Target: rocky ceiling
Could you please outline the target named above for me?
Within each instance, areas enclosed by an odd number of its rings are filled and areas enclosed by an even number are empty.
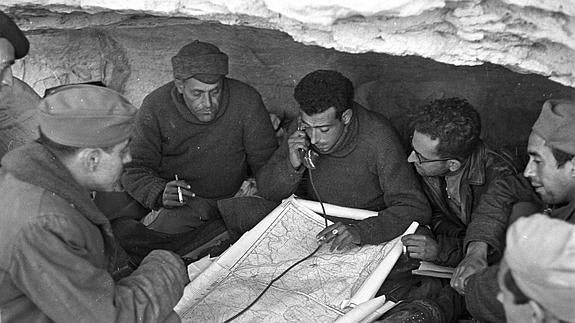
[[[230,56],[230,76],[252,85],[260,92],[268,110],[287,120],[296,117],[298,109],[292,95],[294,85],[306,74],[316,69],[336,69],[350,78],[356,87],[356,100],[369,108],[385,114],[407,139],[409,112],[432,99],[458,96],[468,99],[481,113],[485,139],[509,147],[519,156],[523,154],[528,135],[544,101],[553,98],[575,99],[575,0],[237,0],[0,0],[0,9],[12,16],[27,35],[31,43],[30,54],[14,66],[14,74],[29,84],[41,95],[50,87],[69,83],[99,80],[124,94],[137,106],[150,91],[173,79],[170,59],[183,45],[196,38],[216,44]]]
[[[575,87],[575,0],[388,0],[384,1],[368,0],[127,0],[3,0],[0,9],[19,17],[19,23],[27,30],[41,29],[47,26],[58,28],[78,28],[96,24],[111,24],[123,19],[120,15],[108,15],[97,20],[91,20],[81,16],[53,17],[47,20],[36,19],[38,11],[66,12],[81,11],[92,13],[111,11],[130,14],[139,13],[175,17],[190,17],[230,24],[280,30],[289,34],[297,41],[351,53],[376,52],[394,55],[415,55],[454,65],[478,65],[487,62],[503,66],[518,72],[536,73],[568,86]]]

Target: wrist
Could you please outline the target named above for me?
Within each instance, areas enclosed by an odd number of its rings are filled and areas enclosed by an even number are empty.
[[[361,238],[360,233],[358,228],[352,225],[348,225],[348,229],[352,237],[352,242],[357,245],[361,245]]]
[[[468,248],[467,246],[466,256],[469,256],[480,257],[484,259],[487,259],[488,246],[487,243],[480,241],[474,241],[469,243]]]

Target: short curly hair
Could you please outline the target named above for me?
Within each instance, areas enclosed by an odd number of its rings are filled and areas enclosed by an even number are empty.
[[[423,107],[413,115],[411,125],[414,131],[430,136],[434,140],[439,138],[439,143],[436,150],[441,157],[454,158],[460,160],[464,160],[469,157],[480,141],[481,131],[481,121],[478,113],[473,106],[464,99],[453,97],[454,98],[440,99],[432,101]]]
[[[296,86],[294,92],[294,98],[299,104],[302,111],[309,115],[321,113],[333,106],[336,110],[336,117],[340,118],[344,111],[352,107],[354,95],[354,88],[352,82],[342,74],[336,71],[330,70],[316,70],[303,77]]]

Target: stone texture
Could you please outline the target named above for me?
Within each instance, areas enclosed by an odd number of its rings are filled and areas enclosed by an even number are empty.
[[[144,0],[4,0],[0,6],[0,10],[19,10],[23,8],[47,8],[53,11],[66,12],[81,10],[93,13],[114,10],[126,13],[147,13],[156,15],[197,17],[201,19],[280,30],[290,34],[296,41],[353,53],[358,53],[371,51],[396,55],[416,55],[455,65],[477,65],[488,62],[504,66],[517,71],[541,74],[569,86],[575,86],[575,61],[570,58],[574,56],[575,44],[575,3],[571,0],[471,0],[461,1],[433,0],[397,0],[375,1],[333,0],[300,0],[296,1],[274,0]]]
[[[170,60],[180,47],[196,38],[215,43],[230,56],[230,76],[249,83],[259,90],[269,110],[286,119],[293,118],[297,110],[292,95],[294,86],[301,77],[315,69],[336,69],[349,76],[358,89],[358,98],[369,107],[388,115],[403,132],[409,112],[430,99],[452,96],[465,97],[479,109],[484,121],[484,136],[490,141],[513,148],[521,155],[531,125],[545,99],[563,97],[575,99],[575,89],[560,85],[545,77],[573,87],[575,71],[572,2],[524,0],[444,1],[431,0],[419,1],[397,0],[355,4],[350,1],[314,1],[176,1],[109,1],[97,0],[68,2],[4,0],[0,8],[7,11],[27,33],[32,45],[30,55],[16,63],[14,72],[42,95],[47,88],[67,83],[100,80],[123,93],[138,107],[146,94],[172,78]]]

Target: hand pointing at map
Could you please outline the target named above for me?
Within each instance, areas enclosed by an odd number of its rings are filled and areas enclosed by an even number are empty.
[[[347,226],[340,222],[331,225],[322,230],[316,237],[318,241],[325,243],[329,243],[331,241],[330,251],[338,250],[342,251],[344,250],[353,248],[355,246],[360,244],[360,236],[358,230],[352,226]]]

